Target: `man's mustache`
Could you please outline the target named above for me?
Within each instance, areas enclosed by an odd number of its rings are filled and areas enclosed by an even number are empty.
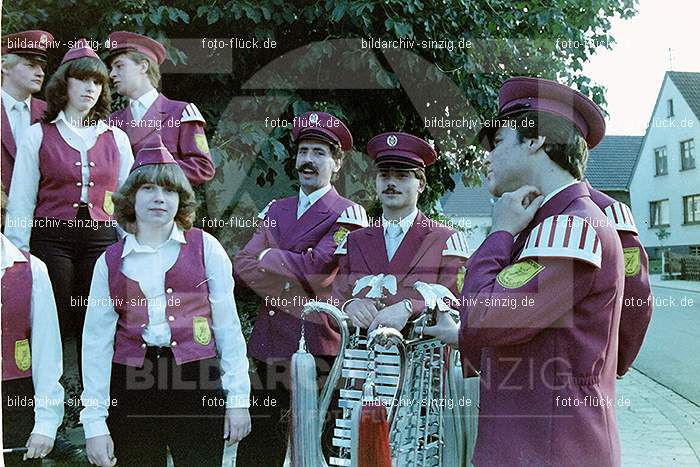
[[[318,173],[318,169],[312,164],[313,163],[307,162],[296,168],[298,169],[295,169],[299,172],[301,172],[305,170],[311,170],[317,173]]]

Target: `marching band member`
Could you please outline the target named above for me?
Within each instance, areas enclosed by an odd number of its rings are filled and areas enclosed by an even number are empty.
[[[107,116],[111,100],[106,67],[85,40],[79,40],[65,55],[58,69],[50,79],[46,89],[48,108],[43,122],[30,126],[19,146],[14,170],[5,229],[6,236],[20,249],[32,252],[47,264],[58,308],[62,339],[76,337],[79,348],[85,310],[84,301],[87,296],[93,269],[97,257],[118,238],[112,222],[113,205],[111,195],[127,177],[133,158],[128,139],[122,131],[107,125],[102,119]]]
[[[619,379],[628,371],[640,350],[650,322],[653,309],[653,302],[648,271],[648,256],[640,241],[634,219],[630,208],[626,205],[595,189],[587,182],[591,198],[607,216],[609,221],[617,231],[623,248],[625,268],[625,281],[622,310],[620,321],[617,373]]]
[[[406,133],[392,132],[378,135],[369,141],[367,150],[375,165],[376,170],[375,185],[383,210],[381,225],[373,225],[350,233],[336,251],[339,261],[339,273],[333,285],[333,297],[339,299],[344,311],[356,326],[370,331],[381,325],[402,330],[410,319],[418,317],[426,308],[423,298],[413,286],[417,281],[442,284],[455,294],[459,295],[458,277],[468,255],[464,234],[427,218],[417,207],[418,198],[426,186],[425,168],[434,163],[437,157],[435,150],[422,139]],[[351,298],[355,281],[365,275],[391,274],[397,278],[397,293],[386,297],[384,308],[378,309],[375,300],[361,297]]]
[[[0,234],[0,265],[2,341],[2,391],[3,395],[2,412],[2,435],[3,447],[7,449],[25,446],[29,449],[24,455],[9,453],[4,455],[4,466],[41,465],[41,459],[52,450],[57,430],[62,421],[64,412],[64,390],[59,382],[62,372],[62,349],[56,307],[47,270],[43,262],[34,256],[17,249],[4,235]],[[5,212],[5,191],[0,194],[0,202],[3,221]]]
[[[144,147],[138,152],[133,171],[114,198],[116,219],[127,232],[126,237],[112,246],[98,259],[92,283],[84,332],[83,351],[84,409],[81,413],[90,461],[100,466],[112,466],[118,461],[120,466],[165,465],[168,447],[176,466],[221,466],[224,443],[234,444],[250,431],[248,366],[244,341],[233,295],[232,265],[224,249],[214,237],[192,226],[196,207],[195,197],[189,182],[167,149],[158,140],[154,147]]]
[[[2,183],[5,190],[9,192],[18,142],[31,125],[40,121],[46,108],[46,102],[31,96],[41,90],[45,75],[44,70],[47,57],[47,50],[53,42],[53,37],[50,33],[38,30],[31,30],[8,35],[2,37],[2,89],[1,93],[2,109],[2,127],[1,131],[2,147]]]
[[[482,143],[489,152],[487,162],[489,192],[501,199],[495,204],[491,234],[471,257],[464,286],[459,330],[449,316],[441,315],[437,325],[426,331],[460,348],[465,368],[481,371],[480,418],[473,464],[478,466],[530,464],[572,466],[585,465],[620,466],[620,450],[615,412],[615,384],[617,365],[618,337],[625,273],[623,253],[616,230],[592,199],[587,185],[581,182],[589,149],[600,143],[606,127],[601,110],[589,99],[576,91],[552,81],[520,77],[505,81],[499,95],[499,113],[493,124],[482,131]]]
[[[295,118],[292,134],[297,145],[296,168],[299,174],[300,191],[297,196],[271,201],[259,216],[262,221],[253,237],[234,258],[235,274],[261,297],[262,301],[248,346],[250,355],[255,359],[254,393],[257,400],[275,399],[275,407],[259,407],[253,422],[252,435],[239,446],[237,457],[239,466],[259,465],[260,451],[269,455],[267,465],[282,465],[287,445],[287,426],[281,419],[290,406],[289,368],[291,356],[297,351],[301,327],[300,313],[306,301],[327,298],[338,265],[333,253],[348,232],[367,223],[366,214],[362,207],[339,195],[331,183],[332,176],[340,170],[345,152],[352,148],[352,135],[343,122],[331,115],[323,112],[308,112]],[[320,320],[305,320],[305,334],[309,352],[316,357],[317,375],[322,378],[329,372],[338,349],[339,336],[324,318]]]
[[[160,86],[160,72],[159,65],[165,60],[166,54],[165,48],[157,41],[146,36],[130,32],[121,31],[110,34],[108,39],[110,50],[107,62],[111,69],[110,76],[118,93],[129,99],[129,105],[123,109],[110,115],[110,123],[125,131],[129,137],[134,153],[143,147],[155,133],[159,134],[164,143],[186,175],[192,185],[199,185],[213,178],[215,171],[204,130],[205,121],[195,104],[168,99],[156,89]]]

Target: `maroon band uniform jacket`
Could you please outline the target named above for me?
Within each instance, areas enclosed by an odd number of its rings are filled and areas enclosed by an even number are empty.
[[[532,222],[515,238],[506,231],[492,232],[471,258],[463,290],[459,339],[464,366],[481,370],[480,411],[478,434],[473,461],[475,466],[513,465],[526,466],[616,466],[620,464],[620,451],[615,412],[615,388],[619,329],[625,274],[622,246],[616,231],[593,201],[585,184],[575,183],[559,192],[541,206]]]
[[[384,305],[391,305],[405,299],[412,299],[412,319],[416,317],[425,310],[425,303],[419,292],[413,287],[416,282],[437,283],[449,288],[458,297],[461,290],[463,267],[468,254],[466,241],[462,233],[429,219],[419,211],[390,262],[388,258],[382,225],[374,225],[351,232],[336,253],[339,257],[339,273],[333,285],[333,297],[342,303],[353,298],[363,298],[369,289],[362,290],[357,297],[351,295],[357,280],[368,275],[389,274],[396,277],[397,290],[395,295],[388,295],[383,301]]]
[[[367,224],[365,209],[340,195],[332,188],[306,210],[300,218],[296,219],[298,196],[272,201],[259,217],[261,221],[252,239],[236,255],[234,261],[234,272],[237,280],[243,282],[260,296],[262,300],[248,345],[249,355],[260,360],[275,359],[289,359],[298,348],[301,328],[301,310],[306,302],[313,299],[328,300],[330,291],[330,285],[337,273],[337,258],[333,253],[349,231]],[[340,337],[330,326],[325,316],[314,314],[307,317],[305,325],[305,337],[309,351],[316,356],[333,356],[337,354]],[[260,260],[260,253],[268,249]]]
[[[2,146],[1,150],[2,184],[6,194],[9,194],[12,175],[17,149],[18,142],[16,141],[11,128],[7,114],[3,105],[0,103],[1,112],[2,112],[1,134]],[[30,126],[38,122],[43,118],[47,105],[45,101],[31,97],[30,112]]]
[[[617,201],[605,194],[588,186],[592,199],[606,214],[610,222],[618,232],[623,248],[625,264],[625,279],[624,294],[620,325],[617,372],[618,376],[622,376],[628,371],[640,350],[650,321],[653,308],[653,303],[648,271],[648,257],[644,248],[641,244],[631,210],[626,204]]]
[[[199,185],[213,178],[215,171],[204,130],[205,120],[195,105],[186,102],[171,100],[160,94],[139,121],[134,120],[129,106],[110,115],[108,123],[117,127],[126,132],[132,145],[133,153],[137,154],[140,149],[152,143],[151,134],[159,133],[163,142],[185,174],[192,185]]]

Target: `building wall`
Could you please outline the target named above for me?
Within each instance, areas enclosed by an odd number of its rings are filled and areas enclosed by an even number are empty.
[[[656,252],[656,247],[672,247],[675,252],[688,254],[690,246],[700,245],[700,224],[684,225],[683,196],[700,193],[700,124],[670,78],[666,77],[664,81],[653,117],[641,150],[639,161],[632,179],[630,190],[631,207],[638,227],[641,241],[653,256]],[[650,201],[669,199],[669,227],[665,228],[671,235],[662,242],[657,238],[660,227],[650,227]],[[695,139],[695,169],[682,171],[680,142],[689,139]],[[656,176],[654,149],[666,145],[668,174]],[[674,117],[667,118],[667,99],[673,99]]]

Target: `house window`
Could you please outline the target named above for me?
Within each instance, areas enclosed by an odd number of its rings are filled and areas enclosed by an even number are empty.
[[[668,172],[667,162],[666,147],[665,146],[654,149],[656,170],[656,175],[666,175]]]
[[[700,223],[700,194],[691,195],[683,197],[684,213],[684,224],[695,224]]]
[[[667,118],[670,118],[674,116],[673,101],[672,99],[668,99],[667,102]]]
[[[651,227],[661,227],[670,225],[669,206],[669,200],[667,199],[650,202],[650,213]]]
[[[681,157],[681,162],[682,170],[695,169],[694,147],[694,138],[689,140],[683,141],[680,143]]]
[[[689,254],[695,256],[700,256],[700,245],[697,245],[693,246],[689,246]]]

